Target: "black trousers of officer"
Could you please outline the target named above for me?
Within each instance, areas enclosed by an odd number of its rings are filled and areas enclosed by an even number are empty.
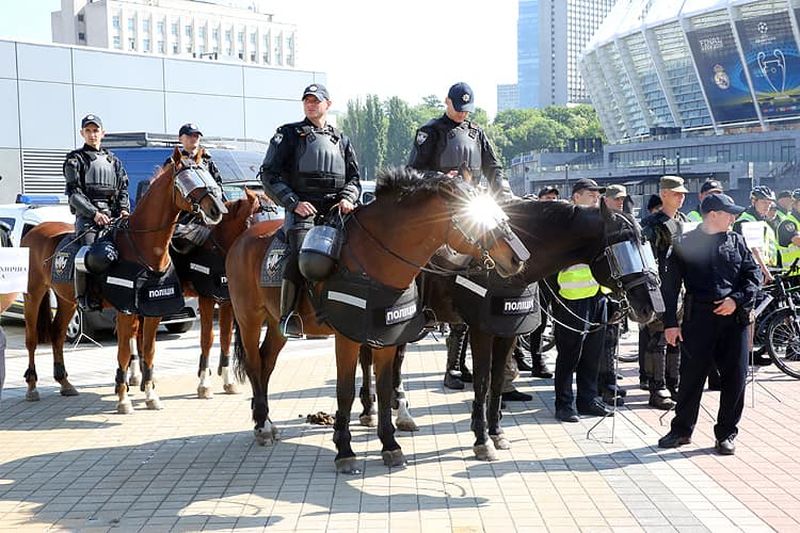
[[[531,356],[535,362],[537,354],[541,357],[542,341],[542,337],[547,324],[548,316],[544,311],[547,310],[550,305],[552,297],[549,291],[540,284],[539,295],[539,299],[540,307],[543,311],[541,314],[541,322],[539,326],[530,333],[529,341]]]
[[[84,233],[82,240],[83,245],[91,245],[96,241],[98,229],[94,222],[93,218],[80,216],[76,216],[75,225],[77,235]]]
[[[600,359],[603,349],[605,332],[603,327],[591,326],[585,322],[604,323],[606,318],[606,297],[600,293],[593,297],[579,300],[554,299],[552,303],[553,316],[556,321],[555,328],[555,339],[557,351],[554,380],[555,390],[555,409],[573,409],[572,374],[576,373],[577,397],[574,402],[579,410],[588,408],[598,396],[597,384]],[[587,333],[577,333],[561,325],[565,323],[568,327]]]
[[[621,323],[614,323],[606,325],[604,336],[603,352],[599,362],[599,388],[610,387],[613,389],[617,382],[615,368],[615,360],[617,353],[617,347],[621,332]],[[620,304],[614,300],[606,299],[606,316],[611,317],[620,310]]]
[[[681,436],[691,436],[697,421],[704,384],[711,367],[715,363],[720,373],[721,387],[719,410],[714,432],[718,441],[737,434],[744,405],[749,343],[748,326],[740,322],[736,313],[729,316],[718,316],[713,313],[714,304],[695,303],[687,311],[681,330],[683,341],[681,348],[680,385],[675,416],[671,425],[673,432]]]

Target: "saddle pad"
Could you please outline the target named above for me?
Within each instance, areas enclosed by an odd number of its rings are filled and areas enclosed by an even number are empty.
[[[80,239],[75,240],[75,233],[69,233],[64,236],[58,244],[52,260],[51,267],[52,279],[53,283],[69,283],[74,281],[74,261],[77,253],[81,246]]]
[[[288,252],[288,248],[284,232],[280,230],[275,235],[271,242],[262,262],[260,278],[260,287],[281,287],[283,275],[285,268],[285,260]]]
[[[118,311],[129,314],[136,314],[149,317],[161,317],[181,311],[185,305],[183,295],[175,267],[171,262],[166,271],[160,273],[151,271],[134,262],[120,260],[103,275],[103,295]]]
[[[171,255],[181,282],[190,282],[193,288],[200,296],[213,298],[217,303],[230,300],[227,279],[225,272],[225,258],[219,253],[197,248],[187,254],[171,251]]]
[[[467,277],[459,276],[455,277],[453,298],[456,309],[468,325],[497,336],[510,337],[529,333],[538,327],[541,322],[538,288],[538,283],[527,285],[513,278],[503,279],[493,272],[491,273]]]

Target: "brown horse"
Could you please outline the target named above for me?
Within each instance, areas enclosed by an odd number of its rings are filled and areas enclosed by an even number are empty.
[[[172,164],[162,169],[127,220],[118,222],[115,243],[121,259],[136,262],[156,272],[163,272],[169,265],[168,247],[180,211],[200,212],[210,224],[218,223],[225,210],[213,180],[190,177],[191,161],[183,160],[176,172]],[[77,391],[69,381],[64,363],[63,350],[67,325],[78,306],[73,283],[53,283],[51,272],[52,261],[58,244],[64,236],[74,231],[73,225],[59,222],[45,222],[32,229],[22,240],[21,246],[30,248],[30,263],[28,289],[25,295],[25,321],[29,366],[25,374],[28,389],[26,399],[34,401],[39,399],[34,356],[38,342],[51,341],[54,357],[54,377],[61,385],[61,394],[65,396],[78,395]],[[125,377],[139,323],[136,315],[118,312],[116,318],[118,353],[118,368],[115,381],[119,399],[116,410],[121,413],[130,413],[132,409]],[[146,317],[143,322],[144,387],[147,407],[151,409],[161,409],[160,400],[155,392],[152,374],[155,351],[155,335],[160,319],[156,317]],[[51,288],[57,297],[57,311],[54,319],[51,315],[48,292]],[[104,306],[111,307],[105,300]]]
[[[497,231],[480,231],[478,235],[465,228],[463,218],[469,191],[475,191],[457,178],[441,175],[426,178],[414,171],[394,170],[380,176],[374,202],[358,209],[345,225],[346,240],[339,265],[351,272],[361,272],[378,283],[401,290],[411,284],[421,268],[443,244],[496,265],[499,274],[512,275],[520,271],[524,261],[509,243],[514,237],[506,225],[499,227],[505,238],[498,238]],[[253,390],[252,412],[255,423],[255,436],[260,445],[271,443],[278,433],[270,419],[267,398],[269,380],[279,354],[286,342],[278,329],[280,293],[278,288],[259,288],[259,274],[262,260],[274,235],[257,226],[248,230],[233,245],[226,263],[231,298],[237,322],[235,357],[238,375],[247,374]],[[334,437],[338,452],[335,461],[338,472],[353,472],[356,456],[351,449],[349,427],[350,413],[355,394],[355,372],[360,344],[316,320],[316,313],[307,295],[298,307],[307,335],[335,335],[337,370],[337,410]],[[378,433],[383,445],[382,456],[387,467],[401,465],[406,460],[395,438],[391,418],[391,371],[396,348],[389,346],[373,350],[378,384],[379,422]],[[261,327],[267,322],[266,336],[259,346]]]

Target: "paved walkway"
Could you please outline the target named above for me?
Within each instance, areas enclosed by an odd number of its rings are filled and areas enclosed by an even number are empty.
[[[104,348],[80,349],[67,355],[67,369],[81,396],[60,398],[50,376],[51,356],[45,351],[39,357],[41,402],[25,403],[22,375],[27,362],[19,326],[6,326],[9,333],[8,380],[0,409],[0,530],[161,531],[293,530],[302,531],[500,531],[800,531],[800,383],[768,369],[759,371],[757,385],[749,389],[736,457],[713,455],[712,415],[717,407],[718,393],[707,393],[693,445],[663,452],[653,446],[666,429],[659,423],[659,413],[646,407],[646,393],[635,388],[634,365],[622,365],[629,400],[615,420],[607,419],[587,438],[587,431],[597,419],[584,419],[577,425],[554,421],[552,381],[520,378],[519,389],[535,394],[532,402],[510,404],[502,421],[513,447],[492,463],[480,463],[472,458],[469,419],[471,391],[455,392],[441,388],[444,344],[429,338],[409,349],[405,381],[420,432],[398,434],[410,464],[390,472],[382,464],[376,430],[353,425],[354,449],[362,462],[359,476],[336,475],[331,428],[305,424],[306,413],[335,412],[335,365],[331,340],[292,341],[278,363],[271,392],[271,417],[282,429],[282,440],[271,448],[254,445],[249,417],[249,389],[238,395],[217,394],[212,400],[196,400],[197,330],[181,336],[164,335],[159,339],[156,375],[165,410],[146,412],[141,392],[134,397],[135,413],[129,416],[116,415],[112,383],[116,357],[111,341]],[[624,339],[623,351],[634,351],[634,334]]]

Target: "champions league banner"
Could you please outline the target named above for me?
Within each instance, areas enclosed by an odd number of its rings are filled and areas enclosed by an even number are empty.
[[[747,81],[744,69],[740,60],[732,30],[729,24],[722,24],[687,32],[687,37],[698,71],[705,92],[715,119],[719,123],[757,120],[757,115]]]
[[[774,118],[800,113],[800,56],[793,34],[788,11],[783,11],[746,20],[736,21],[736,29],[744,52],[748,70],[750,74],[757,102],[764,118]]]

